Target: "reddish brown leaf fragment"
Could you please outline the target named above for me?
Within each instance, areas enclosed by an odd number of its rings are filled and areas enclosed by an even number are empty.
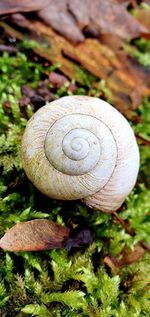
[[[137,244],[132,252],[129,248],[124,248],[121,254],[116,257],[114,257],[110,255],[105,256],[103,260],[106,265],[111,269],[113,273],[117,274],[119,269],[120,268],[129,265],[138,261],[142,258],[145,252],[144,248],[138,244]]]
[[[137,1],[138,2],[137,0],[113,0],[119,4],[121,4],[125,7],[129,6],[127,5],[132,5],[133,9],[134,8],[138,5]]]
[[[0,14],[5,14],[19,12],[24,12],[37,11],[43,8],[48,5],[49,1],[50,0],[31,0],[33,1],[27,0],[1,0],[0,3]]]
[[[137,244],[134,249],[133,251],[132,251],[127,248],[125,248],[122,254],[122,256],[120,260],[118,260],[118,265],[120,266],[124,266],[129,265],[140,260],[143,255],[144,255],[145,251],[143,247],[138,244]]]
[[[10,45],[8,45],[0,44],[0,51],[2,52],[6,52],[13,53],[18,51],[18,49],[17,48]]]
[[[5,250],[14,252],[21,251],[37,251],[42,250],[59,248],[63,247],[63,243],[69,236],[70,229],[64,226],[60,225],[48,220],[38,219],[26,222],[18,223],[13,227],[7,231],[0,241],[0,247]]]
[[[150,80],[149,71],[145,68],[137,63],[133,58],[129,58],[124,50],[117,52],[107,46],[100,43],[95,39],[86,39],[86,41],[75,46],[70,43],[64,38],[58,35],[49,27],[37,21],[32,21],[29,28],[31,32],[36,30],[39,37],[39,42],[34,50],[37,54],[45,58],[53,64],[57,63],[61,63],[60,69],[68,78],[73,79],[80,83],[83,83],[82,78],[77,70],[77,63],[83,65],[90,73],[94,74],[97,78],[106,80],[106,86],[110,89],[111,95],[111,99],[116,108],[120,111],[129,119],[131,119],[133,115],[133,111],[138,105],[144,95],[150,95]],[[22,33],[15,30],[6,24],[1,22],[0,25],[5,28],[6,32],[12,36],[14,36],[19,39],[22,39],[27,36],[22,34]],[[44,48],[40,43],[43,38],[47,41],[48,47]],[[99,83],[94,83],[96,88]],[[41,91],[37,93],[41,95]],[[42,95],[48,101],[45,96]],[[30,39],[28,34],[28,38]]]
[[[40,10],[38,14],[40,18],[41,18],[47,23],[50,25],[57,31],[73,42],[81,42],[84,40],[84,36],[78,27],[74,18],[72,14],[69,13],[67,9],[68,1],[66,0],[61,1],[59,0],[49,0],[49,3],[47,7],[42,10]]]
[[[142,2],[147,4],[150,5],[150,0],[143,0]]]
[[[31,26],[32,28],[32,22],[28,19],[22,14],[18,13],[13,13],[15,14],[11,14],[11,21],[17,25],[22,28],[29,28],[29,30]]]
[[[115,52],[116,52],[122,48],[124,43],[124,40],[122,39],[118,36],[114,34],[108,34],[104,33],[106,34],[100,34],[99,38],[100,42],[101,43],[109,47]]]
[[[69,80],[63,75],[59,74],[55,72],[51,72],[49,76],[49,80],[51,84],[53,84],[54,87],[57,88],[57,89],[62,87],[67,84],[68,88],[72,93],[76,91],[77,87],[75,84],[69,82]]]
[[[137,37],[142,33],[147,32],[147,29],[144,27],[129,14],[124,6],[115,2],[112,0],[92,0],[94,1],[88,0],[83,1],[77,0],[70,0],[68,3],[70,10],[77,20],[79,26],[82,30],[86,26],[90,27],[93,32],[97,31],[97,34],[104,33],[114,34],[124,39],[131,39]]]
[[[128,12],[126,8],[127,1],[124,5],[113,0],[86,0],[82,1],[78,0],[42,0],[44,1],[36,0],[31,1],[29,0],[1,0],[0,5],[0,14],[5,14],[12,13],[36,11],[38,15],[43,21],[52,26],[54,30],[58,32],[74,43],[76,43],[84,41],[85,37],[83,33],[89,33],[95,37],[98,37],[102,33],[116,35],[124,39],[131,39],[139,36],[143,33],[148,33],[148,30],[130,14]],[[135,6],[135,1],[131,1],[133,6]]]
[[[108,255],[104,257],[103,261],[106,266],[107,264],[107,268],[108,266],[114,274],[117,274],[119,270],[118,261],[116,258],[110,255]]]
[[[66,241],[65,246],[66,249],[69,250],[72,248],[78,248],[87,246],[93,243],[94,239],[94,236],[90,229],[86,228],[82,229],[79,230],[78,226],[77,229],[72,229],[70,234],[70,238]]]
[[[142,24],[150,31],[150,6],[149,9],[136,9],[134,12],[136,19]]]

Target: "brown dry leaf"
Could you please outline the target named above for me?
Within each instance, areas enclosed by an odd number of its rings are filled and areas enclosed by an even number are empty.
[[[65,85],[67,85],[68,89],[73,93],[76,91],[77,87],[75,84],[69,82],[69,80],[63,75],[59,74],[55,72],[51,72],[49,76],[49,81],[53,86],[54,87],[57,89],[63,87]]]
[[[0,240],[0,247],[5,250],[13,252],[24,251],[37,251],[42,250],[59,248],[63,247],[63,243],[69,236],[70,229],[64,226],[60,225],[48,220],[42,219],[36,219],[26,222],[18,223],[13,227],[6,232],[4,236]]]
[[[18,13],[15,13],[11,14],[11,21],[17,25],[21,28],[28,28],[26,29],[30,28],[28,29],[32,28],[32,22],[28,19],[22,14]]]
[[[74,17],[68,10],[68,5],[70,1],[71,0],[62,0],[64,1],[56,0],[49,0],[49,5],[45,8],[44,8],[38,12],[38,16],[44,20],[42,21],[44,21],[51,26],[58,32],[67,38],[71,41],[77,43],[75,42],[80,42],[84,41],[84,36],[78,26]]]
[[[77,82],[82,83],[82,79],[80,75],[77,71],[77,63],[82,65],[91,73],[100,79],[104,79],[111,92],[111,98],[113,103],[119,111],[121,111],[129,120],[132,116],[132,111],[138,106],[141,101],[142,96],[146,95],[150,95],[150,72],[131,58],[123,51],[114,51],[101,43],[95,39],[86,39],[84,43],[81,43],[75,46],[61,36],[57,34],[49,27],[40,22],[32,21],[28,27],[32,32],[36,31],[39,37],[39,43],[34,50],[36,53],[45,58],[54,64],[59,62],[61,65],[60,69],[65,75],[71,79],[74,78]],[[16,31],[12,28],[1,21],[0,25],[5,28],[6,32],[11,35],[15,36],[20,39],[26,38],[26,36],[20,32]],[[42,41],[45,41],[47,48],[42,46]]]
[[[148,30],[131,15],[127,10],[125,5],[130,1],[124,3],[126,4],[118,3],[114,0],[83,0],[85,1],[77,0],[42,0],[44,1],[36,0],[31,1],[27,0],[1,0],[0,5],[0,14],[4,14],[20,12],[36,11],[39,17],[45,22],[54,28],[54,30],[58,32],[74,43],[82,42],[85,38],[84,33],[89,33],[94,36],[99,37],[100,33],[116,35],[124,39],[131,39],[139,36],[143,33],[148,33]],[[135,1],[130,2],[134,5]]]
[[[2,52],[15,53],[19,50],[13,46],[9,45],[0,44],[0,52]]]
[[[100,34],[99,39],[100,43],[105,45],[112,49],[115,53],[116,52],[122,48],[124,44],[124,40],[119,37],[119,36],[112,34]]]
[[[132,252],[129,248],[124,248],[124,249],[120,255],[116,257],[111,256],[109,255],[105,256],[103,260],[106,265],[111,269],[113,273],[117,274],[119,270],[119,268],[126,266],[127,266],[140,260],[143,256],[145,252],[144,248],[141,245],[137,244]]]
[[[116,275],[119,273],[119,269],[118,262],[116,258],[110,255],[108,255],[104,257],[103,260],[104,264],[111,269],[112,273]]]
[[[124,5],[126,7],[130,4],[132,4],[132,0],[115,0],[113,1],[116,2],[116,3]],[[136,0],[133,0],[134,1]]]
[[[137,8],[134,12],[134,14],[137,20],[142,24],[150,31],[150,6],[149,9],[145,9],[139,8],[141,9]]]
[[[127,11],[125,7],[121,4],[119,4],[112,0],[92,0],[94,1],[88,0],[83,1],[77,0],[69,0],[68,5],[70,10],[75,17],[80,28],[83,29],[87,27],[97,36],[101,33],[105,33],[114,34],[124,39],[129,39],[134,38],[138,36],[142,33],[147,32],[146,28],[143,28]]]
[[[143,247],[139,244],[137,244],[134,248],[134,249],[132,252],[129,248],[125,248],[122,253],[120,259],[118,259],[118,266],[124,266],[129,265],[135,262],[136,262],[141,259],[142,256],[144,255],[145,251]]]
[[[40,47],[40,54],[53,62],[57,62],[59,60],[62,65],[61,69],[70,79],[74,78],[80,82],[81,80],[76,71],[76,64],[71,61],[73,60],[82,65],[90,72],[97,77],[105,80],[108,87],[111,91],[112,95],[112,100],[118,109],[128,117],[130,118],[129,109],[135,109],[139,104],[143,95],[150,95],[150,73],[143,67],[132,60],[127,56],[125,52],[119,53],[114,51],[106,46],[101,44],[95,39],[86,39],[85,42],[74,46],[64,38],[58,35],[49,27],[47,27],[43,24],[35,21],[32,27],[42,36],[47,34],[47,41],[49,44],[50,50],[44,50]],[[69,61],[66,57],[70,59]]]
[[[116,3],[116,1],[112,0],[92,0],[83,0],[85,1],[77,0],[66,0],[62,1],[56,0],[49,0],[49,5],[45,8],[39,11],[38,14],[43,20],[54,28],[58,32],[64,36],[71,41],[76,43],[84,41],[84,37],[83,33],[90,34],[95,37],[99,37],[101,33],[107,34],[111,34],[116,35],[124,39],[131,39],[140,36],[141,33],[148,33],[147,29],[140,24],[134,17],[129,14],[124,5]]]
[[[142,2],[147,4],[150,5],[150,0],[143,0]]]
[[[0,14],[5,14],[17,12],[24,12],[37,11],[43,8],[49,4],[49,0],[31,0],[33,1],[27,0],[0,0]]]

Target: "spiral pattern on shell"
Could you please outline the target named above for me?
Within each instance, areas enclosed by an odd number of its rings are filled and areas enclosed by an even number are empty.
[[[135,184],[139,166],[139,152],[133,132],[125,118],[115,109],[107,103],[97,98],[81,96],[68,96],[52,102],[43,107],[35,113],[28,123],[23,137],[22,146],[22,158],[24,168],[28,177],[35,186],[43,193],[51,198],[67,200],[83,199],[86,204],[92,207],[108,212],[116,209],[120,206]]]

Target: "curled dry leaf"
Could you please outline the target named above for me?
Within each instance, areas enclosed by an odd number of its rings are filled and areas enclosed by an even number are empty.
[[[130,15],[122,4],[119,4],[112,0],[92,0],[94,1],[88,0],[83,1],[77,0],[70,0],[68,3],[70,10],[75,17],[81,29],[88,27],[93,33],[98,35],[102,33],[116,34],[122,38],[127,39],[133,38],[139,36],[141,32],[147,32],[147,30]]]
[[[37,41],[37,47],[33,48],[35,53],[45,58],[53,64],[57,63],[61,63],[60,70],[70,79],[74,78],[79,83],[83,83],[81,75],[77,70],[77,63],[83,65],[87,70],[98,78],[106,80],[106,85],[109,89],[111,93],[111,99],[116,108],[121,112],[130,120],[133,115],[132,110],[136,108],[141,101],[143,96],[150,95],[150,71],[144,67],[132,58],[129,57],[124,50],[117,52],[112,48],[102,44],[97,39],[86,39],[84,43],[81,43],[75,46],[64,38],[57,34],[49,27],[40,22],[32,21],[29,27],[32,35],[36,31],[39,37],[39,41]],[[17,39],[22,40],[26,38],[30,40],[30,35],[17,31],[4,22],[0,22],[0,26],[5,29],[6,33],[17,38]],[[40,39],[46,41],[47,47],[43,47],[40,43]],[[99,82],[92,84],[96,87],[99,86]],[[46,100],[51,101],[48,99],[42,95]],[[41,91],[37,93],[41,95]]]
[[[76,22],[73,15],[68,11],[68,5],[70,1],[66,0],[61,1],[59,0],[49,0],[49,3],[47,7],[42,10],[41,9],[38,13],[39,17],[43,19],[46,23],[50,25],[58,32],[73,42],[80,42],[84,41],[84,36],[81,31]]]
[[[63,75],[59,74],[55,72],[51,72],[49,76],[49,81],[52,85],[53,84],[54,87],[58,89],[59,88],[64,87],[62,86],[67,85],[69,90],[73,93],[76,91],[77,87],[75,84],[69,82],[69,80]]]
[[[125,248],[121,255],[121,257],[118,261],[118,265],[120,266],[124,266],[129,265],[135,262],[136,262],[141,259],[142,256],[144,255],[145,251],[143,247],[139,244],[137,244],[134,249],[135,250],[130,250],[127,248]]]
[[[18,49],[10,45],[8,45],[0,44],[0,52],[2,52],[15,53],[19,50]]]
[[[83,1],[77,0],[67,0],[63,1],[55,0],[57,1],[49,0],[49,3],[47,7],[39,11],[38,14],[43,20],[54,28],[58,32],[64,36],[71,41],[76,43],[81,42],[85,39],[84,34],[89,34],[95,37],[99,37],[101,33],[117,35],[121,38],[126,39],[131,39],[140,36],[141,33],[148,33],[147,29],[141,24],[133,17],[128,12],[126,8],[122,3],[118,4],[113,0],[92,0],[94,1],[88,0]]]
[[[114,0],[86,0],[82,1],[78,0],[42,0],[44,1],[36,0],[31,1],[27,0],[0,0],[0,14],[4,14],[22,12],[36,11],[38,15],[43,21],[52,26],[54,30],[58,32],[74,43],[83,42],[85,38],[85,34],[89,33],[93,36],[98,38],[101,33],[116,35],[124,39],[131,39],[140,36],[141,33],[147,33],[148,31],[146,27],[145,27],[127,12],[126,5],[131,2],[135,7],[134,0],[118,3]]]
[[[65,246],[66,249],[69,250],[72,248],[78,248],[87,246],[93,243],[94,239],[94,235],[91,231],[91,230],[87,228],[87,229],[85,228],[81,230],[77,227],[77,232],[76,229],[72,230],[71,235],[70,233],[70,238],[66,241]]]
[[[24,12],[37,11],[48,5],[49,1],[50,0],[42,0],[44,1],[38,0],[31,0],[33,1],[27,0],[1,0],[0,3],[0,14],[5,14],[17,12]]]
[[[61,248],[63,245],[65,240],[69,237],[70,229],[64,226],[60,225],[48,220],[42,219],[33,220],[26,222],[18,223],[5,233],[5,235],[1,238],[0,243],[0,247],[5,250],[13,252],[22,251],[36,251],[50,249]]]
[[[18,13],[13,13],[15,14],[11,14],[11,18],[12,22],[22,28],[30,28],[32,24],[33,23],[22,14]]]
[[[150,95],[150,71],[144,67],[132,58],[129,57],[124,50],[118,51],[114,51],[112,48],[102,44],[97,39],[86,39],[84,43],[81,43],[75,46],[64,38],[57,34],[49,27],[40,22],[32,21],[29,27],[32,35],[36,31],[39,37],[39,41],[37,41],[37,47],[33,48],[35,53],[45,58],[53,64],[57,63],[61,63],[60,70],[70,79],[74,78],[79,83],[83,83],[81,75],[77,70],[77,63],[83,65],[87,70],[98,78],[106,80],[106,85],[109,89],[111,93],[111,99],[116,108],[121,112],[130,120],[133,115],[132,110],[138,106],[141,101],[143,96]],[[22,40],[25,38],[31,39],[29,35],[17,31],[4,22],[0,22],[0,26],[5,29],[6,33],[17,38]],[[40,39],[46,41],[47,47],[43,47],[40,43]],[[95,88],[99,86],[99,82],[93,84]],[[42,95],[48,102],[49,100]],[[41,92],[37,93],[41,94]]]
[[[137,8],[134,13],[137,20],[142,24],[150,31],[150,6],[148,10],[148,8],[146,9]]]
[[[111,272],[117,273],[119,269],[119,268],[130,265],[131,264],[140,260],[143,256],[145,252],[144,248],[139,244],[137,244],[134,249],[134,250],[131,251],[129,248],[124,248],[124,249],[121,254],[116,257],[114,257],[110,255],[105,256],[103,260],[106,265],[113,271]]]
[[[143,0],[142,2],[147,4],[150,5],[150,0]]]

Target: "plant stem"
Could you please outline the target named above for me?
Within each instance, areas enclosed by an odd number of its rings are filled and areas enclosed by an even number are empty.
[[[115,217],[119,222],[125,229],[126,232],[133,237],[136,235],[136,234],[132,228],[130,228],[130,226],[120,217],[116,211],[112,211],[111,213],[113,217]],[[150,246],[147,245],[144,241],[140,240],[139,243],[147,252],[150,252]]]

